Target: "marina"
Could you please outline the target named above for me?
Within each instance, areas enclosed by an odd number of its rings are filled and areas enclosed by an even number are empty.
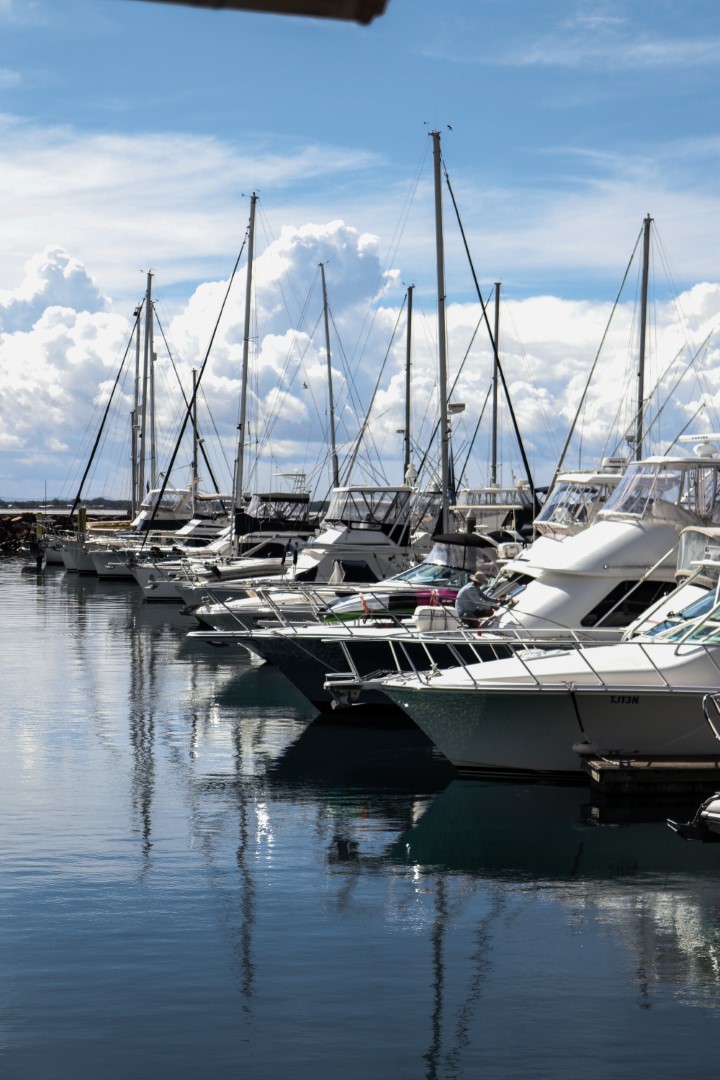
[[[3,681],[1,791],[0,1064],[4,1078],[128,1076],[306,1078],[337,1075],[448,1078],[486,1073],[508,1080],[529,1067],[541,1078],[708,1075],[720,1048],[718,845],[683,842],[658,814],[609,815],[587,785],[463,780],[418,730],[404,725],[317,721],[316,713],[277,670],[187,637],[188,620],[175,605],[147,604],[135,584],[47,569],[38,576],[12,558],[1,562]],[[677,820],[690,820],[700,800],[694,793],[672,809]]]
[[[720,1049],[720,300],[711,79],[716,77],[715,22],[672,2],[649,14],[622,4],[433,5],[427,0],[109,0],[98,14],[88,0],[1,2],[5,244],[0,309],[2,371],[0,525],[2,692],[0,715],[0,1080],[369,1080],[673,1080],[714,1075]]]

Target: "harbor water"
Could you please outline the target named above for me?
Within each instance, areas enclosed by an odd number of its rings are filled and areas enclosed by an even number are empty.
[[[272,667],[257,665],[240,649],[215,649],[185,636],[193,623],[173,605],[148,605],[132,583],[105,583],[50,568],[40,575],[9,559],[0,564],[2,687],[0,721],[0,1074],[4,1080],[118,1080],[122,1078],[252,1080],[513,1078],[668,1078],[714,1076],[720,1051],[720,846],[683,843],[662,821],[614,815],[581,787],[460,780],[421,734],[410,727],[316,722],[313,710]]]

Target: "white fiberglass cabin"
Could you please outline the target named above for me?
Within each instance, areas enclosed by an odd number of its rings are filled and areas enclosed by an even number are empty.
[[[599,469],[590,472],[582,471],[567,471],[558,475],[534,524],[535,531],[541,535],[561,539],[579,532],[592,524],[621,480],[627,463],[624,459],[605,459]]]
[[[694,456],[654,457],[629,465],[615,489],[589,527],[568,536],[546,531],[528,548],[508,562],[490,591],[503,610],[489,621],[488,628],[525,627],[549,630],[560,625],[573,628],[623,628],[674,586],[679,536],[684,527],[720,525],[720,458],[707,442],[697,445]]]

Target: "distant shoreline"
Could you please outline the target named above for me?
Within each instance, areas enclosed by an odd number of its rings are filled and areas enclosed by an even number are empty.
[[[26,515],[36,516],[40,515],[45,518],[60,517],[66,517],[70,515],[72,508],[72,503],[64,503],[60,504],[50,503],[41,504],[32,502],[18,501],[0,501],[0,518],[15,517]],[[130,517],[129,505],[125,502],[111,503],[106,501],[96,504],[90,501],[80,503],[91,516],[126,518]]]

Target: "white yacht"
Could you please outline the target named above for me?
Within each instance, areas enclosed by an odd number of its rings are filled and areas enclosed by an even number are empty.
[[[572,774],[581,771],[581,757],[676,759],[720,759],[720,742],[708,711],[716,716],[720,684],[720,530],[713,530],[703,558],[665,606],[664,618],[650,617],[647,626],[634,625],[620,642],[604,645],[576,641],[557,650],[541,639],[513,648],[510,658],[395,676],[382,681],[383,692],[404,710],[462,773],[491,772]]]
[[[147,599],[180,601],[177,582],[195,579],[195,575],[211,578],[213,569],[233,562],[242,565],[248,564],[256,574],[275,573],[285,562],[290,552],[314,534],[318,518],[310,510],[310,492],[295,490],[286,492],[256,492],[234,516],[234,526],[226,529],[221,536],[201,549],[193,550],[182,544],[168,551],[155,551],[151,545],[131,559],[129,568],[132,576],[143,591]]]
[[[189,610],[203,627],[219,631],[247,630],[267,626],[314,622],[325,627],[334,623],[352,622],[364,616],[374,621],[384,616],[397,620],[411,617],[418,606],[452,607],[457,592],[480,567],[496,567],[487,558],[488,547],[482,537],[474,533],[456,533],[435,541],[428,555],[421,562],[375,584],[360,584],[347,581],[309,584],[302,581],[275,586],[270,583],[248,587],[246,597],[222,602],[207,602]]]
[[[484,622],[481,639],[450,626],[451,612],[430,612],[414,622],[369,625],[367,619],[341,627],[311,625],[237,632],[239,642],[281,669],[318,708],[330,708],[334,700],[347,700],[379,703],[385,698],[375,677],[371,689],[358,686],[380,671],[407,670],[492,659],[508,654],[511,642],[541,635],[546,639],[619,640],[627,626],[674,587],[679,534],[684,525],[708,525],[720,520],[720,499],[714,502],[720,486],[720,460],[702,443],[703,455],[649,459],[629,466],[621,478],[614,474],[606,486],[617,486],[586,530],[556,533],[556,523],[545,518],[546,529],[534,543],[509,559],[488,591],[499,607],[496,614]],[[605,494],[600,485],[583,482],[583,499],[567,499],[567,506],[587,508],[591,496],[602,500]],[[329,673],[346,678],[332,691],[324,682]]]
[[[259,583],[265,586],[272,584],[281,588],[301,582],[316,583],[331,581],[373,583],[391,576],[412,565],[426,554],[429,544],[416,538],[426,520],[438,508],[439,496],[437,492],[418,492],[408,485],[390,486],[340,486],[334,490],[317,535],[295,549],[290,557],[278,559],[273,567],[261,568],[248,558],[219,561],[209,567],[195,568],[195,572],[184,577],[179,573],[174,583],[176,594],[191,608],[203,603],[207,596],[213,602],[224,603],[232,599],[242,598]]]
[[[124,524],[102,522],[87,526],[83,507],[79,516],[77,535],[63,539],[61,554],[64,567],[68,571],[112,577],[131,577],[127,570],[127,553],[142,546],[151,547],[202,544],[218,534],[227,518],[227,510],[221,496],[202,496],[202,503],[191,489],[169,487],[148,492],[135,519]]]

